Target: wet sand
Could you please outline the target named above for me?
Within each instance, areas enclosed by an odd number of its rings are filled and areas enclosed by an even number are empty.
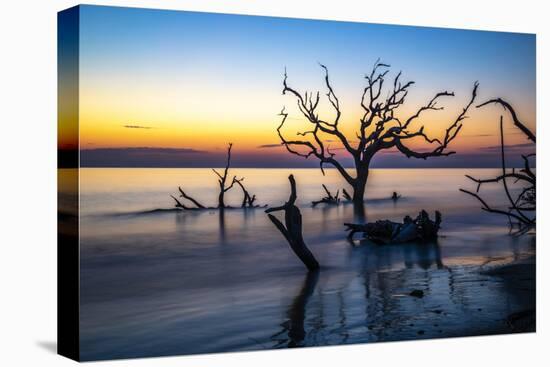
[[[516,297],[524,299],[523,309],[509,314],[506,320],[511,332],[536,332],[536,256],[528,256],[521,259],[517,259],[510,262],[493,268],[484,272],[486,274],[501,279],[506,285],[511,293]]]

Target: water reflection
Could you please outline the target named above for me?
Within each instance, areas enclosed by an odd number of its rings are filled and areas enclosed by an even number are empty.
[[[385,269],[400,268],[411,269],[415,267],[425,270],[432,268],[439,269],[445,268],[442,258],[440,246],[438,240],[421,243],[417,242],[399,244],[379,245],[367,239],[363,239],[352,249],[354,256],[359,256],[362,260],[362,267],[367,271],[376,271]]]
[[[219,234],[219,238],[220,244],[225,244],[226,242],[226,233],[225,214],[225,210],[219,210],[218,213],[218,220]]]
[[[353,211],[354,215],[353,218],[355,223],[360,224],[366,223],[366,207],[365,203],[355,204],[354,202],[353,207]]]
[[[306,332],[304,324],[306,313],[306,307],[310,298],[313,294],[319,278],[319,271],[309,271],[306,275],[299,291],[286,311],[286,320],[281,323],[282,330],[272,336],[272,340],[276,341],[275,347],[279,347],[283,346],[290,347],[296,347],[303,346],[303,342],[306,336]]]
[[[511,313],[534,307],[529,300],[534,297],[533,281],[526,280],[518,286],[486,275],[480,269],[503,259],[521,259],[527,253],[534,253],[534,237],[509,238],[506,223],[493,216],[483,215],[476,203],[462,199],[456,189],[464,171],[430,170],[422,174],[388,170],[375,172],[366,205],[360,213],[355,212],[352,204],[311,208],[310,200],[318,197],[319,182],[341,182],[338,176],[319,177],[318,170],[293,170],[299,185],[305,239],[322,266],[321,273],[304,274],[302,265],[261,209],[188,212],[156,211],[142,216],[144,210],[172,206],[168,193],[183,182],[197,197],[206,199],[217,189],[203,186],[212,173],[207,170],[113,170],[83,171],[80,247],[81,261],[81,334],[83,359],[144,356],[156,352],[170,354],[248,350],[264,347],[296,347],[495,333],[509,331],[504,321]],[[364,240],[352,247],[346,242],[343,222],[388,219],[399,221],[406,215],[414,215],[422,208],[427,210],[444,209],[443,227],[438,242],[380,246]],[[285,202],[288,194],[287,170],[251,170],[244,173],[263,204]],[[387,189],[394,187],[405,196],[395,204],[388,197]],[[415,289],[424,291],[424,297],[414,297],[409,294]]]

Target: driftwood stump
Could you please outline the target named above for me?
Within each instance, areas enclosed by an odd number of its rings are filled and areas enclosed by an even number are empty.
[[[312,253],[306,245],[302,235],[302,218],[300,210],[295,204],[297,196],[296,193],[296,184],[293,175],[289,175],[289,179],[291,188],[291,193],[288,201],[282,206],[267,209],[265,212],[268,213],[268,217],[283,235],[289,244],[291,248],[298,257],[311,272],[319,269],[319,264]],[[270,213],[283,210],[285,214],[285,225],[280,220]]]

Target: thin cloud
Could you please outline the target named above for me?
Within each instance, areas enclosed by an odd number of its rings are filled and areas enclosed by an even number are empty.
[[[522,144],[505,145],[505,150],[525,150],[526,148],[530,148],[534,149],[535,145],[531,143],[520,143]],[[502,147],[500,145],[496,146],[497,145],[493,146],[482,147],[479,149],[486,151],[491,151],[491,152],[495,151],[499,151]]]
[[[133,129],[152,129],[154,128],[150,126],[136,125],[123,125],[124,128]]]
[[[468,137],[491,137],[496,135],[493,134],[469,134],[471,135],[465,134],[467,135],[463,135],[461,136]]]
[[[258,148],[272,148],[281,147],[282,145],[282,143],[279,143],[275,144],[266,144],[258,146]]]
[[[125,147],[123,148],[100,148],[82,149],[80,152],[80,159],[82,167],[155,167],[159,166],[168,167],[173,167],[183,165],[181,164],[190,166],[195,161],[203,161],[208,158],[213,154],[205,151],[189,148],[168,148],[146,147]]]
[[[168,148],[146,147],[128,147],[124,148],[101,148],[83,149],[82,152],[85,153],[115,153],[138,154],[187,154],[208,153],[207,151],[194,149],[190,148]]]

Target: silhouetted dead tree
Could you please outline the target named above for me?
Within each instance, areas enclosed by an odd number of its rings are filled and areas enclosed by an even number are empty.
[[[339,101],[329,80],[329,74],[326,66],[320,65],[325,72],[326,96],[335,114],[331,120],[321,118],[317,109],[320,101],[320,93],[300,92],[288,85],[288,78],[285,70],[283,85],[283,94],[289,93],[297,99],[298,109],[311,126],[311,129],[296,133],[305,139],[286,139],[281,131],[289,115],[284,108],[281,112],[282,121],[277,130],[282,143],[290,153],[306,158],[313,156],[319,160],[321,170],[324,174],[324,165],[334,166],[353,190],[353,195],[349,195],[355,204],[363,205],[370,163],[375,154],[382,150],[394,148],[408,157],[426,159],[430,157],[446,156],[456,153],[447,149],[462,128],[462,121],[466,118],[466,114],[476,98],[478,83],[474,83],[470,100],[446,130],[442,140],[428,137],[424,130],[424,125],[417,128],[412,127],[424,112],[432,110],[443,110],[437,104],[441,97],[455,96],[453,92],[446,91],[437,93],[430,101],[405,120],[397,117],[396,113],[405,100],[413,81],[401,82],[401,72],[394,78],[385,98],[384,85],[390,66],[377,61],[370,74],[365,76],[367,82],[362,94],[360,104],[364,112],[358,123],[357,143],[350,141],[340,129],[340,119],[342,114]],[[355,170],[354,174],[349,173],[326,144],[326,137],[335,138],[353,159]],[[421,138],[434,147],[424,152],[418,152],[406,145],[413,138]]]
[[[401,198],[402,196],[396,192],[394,191],[391,196],[391,199],[395,202]]]
[[[504,135],[503,128],[503,118],[501,115],[500,120],[500,132],[501,174],[497,177],[486,179],[478,179],[468,175],[466,177],[477,183],[476,193],[462,188],[459,190],[474,197],[482,204],[482,210],[493,213],[507,216],[512,229],[515,220],[519,226],[519,230],[515,234],[522,234],[536,227],[536,218],[534,214],[536,211],[536,175],[532,170],[530,164],[530,158],[534,158],[536,154],[522,155],[524,166],[518,173],[514,168],[510,170],[506,168]],[[507,208],[496,208],[489,205],[479,194],[482,185],[489,183],[502,183],[505,194],[508,200]],[[511,105],[499,98],[479,104],[478,108],[493,103],[500,104],[504,109],[509,111],[515,126],[536,146],[536,137],[519,119],[515,111]],[[512,179],[515,185],[521,185],[521,190],[516,196],[512,195],[507,179]]]
[[[228,186],[227,181],[231,158],[232,143],[229,143],[227,155],[227,160],[226,165],[223,172],[223,175],[219,173],[215,168],[211,170],[218,176],[218,180],[220,191],[218,197],[218,208],[221,209],[227,208],[224,201],[225,193],[229,191],[233,187],[237,180],[235,175]]]
[[[288,177],[291,188],[291,193],[287,202],[282,206],[270,208],[265,211],[272,222],[283,235],[289,244],[291,248],[298,257],[310,271],[313,271],[319,269],[319,264],[311,252],[306,245],[302,233],[302,218],[300,210],[295,204],[297,198],[296,189],[296,183],[293,175],[292,174]],[[285,215],[285,224],[284,224],[272,214],[268,214],[277,211],[284,211]]]
[[[326,193],[326,196],[320,199],[321,200],[312,201],[313,208],[319,204],[323,203],[329,205],[338,205],[340,202],[339,193],[339,189],[334,196],[332,194],[324,184],[322,184],[322,186]]]

